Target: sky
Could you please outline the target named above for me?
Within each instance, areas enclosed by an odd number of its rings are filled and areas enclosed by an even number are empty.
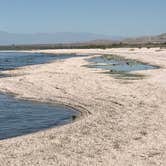
[[[162,33],[166,32],[166,0],[0,0],[0,31],[5,31],[13,33],[37,33],[72,32],[85,32],[118,36],[132,36],[153,35]]]

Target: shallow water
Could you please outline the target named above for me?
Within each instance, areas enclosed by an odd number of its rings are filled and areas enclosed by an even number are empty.
[[[0,140],[3,139],[19,136],[26,134],[32,133],[38,131],[60,125],[72,122],[73,118],[77,117],[79,113],[70,108],[58,105],[55,105],[43,103],[33,102],[29,101],[19,100],[7,95],[1,94],[0,95]]]
[[[144,63],[137,61],[129,59],[127,59],[113,55],[105,55],[107,56],[103,56],[91,58],[88,61],[92,63],[89,66],[89,67],[101,69],[108,70],[110,71],[106,72],[119,77],[115,77],[117,78],[126,78],[135,79],[142,78],[142,76],[137,74],[133,74],[129,72],[135,71],[146,70],[150,70],[160,68],[157,66],[155,66]]]

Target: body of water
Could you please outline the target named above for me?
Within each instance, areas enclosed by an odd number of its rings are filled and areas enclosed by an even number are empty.
[[[67,107],[50,104],[35,102],[20,100],[14,98],[10,96],[2,94],[0,94],[0,139],[4,139],[31,133],[34,132],[60,125],[72,122],[74,117],[75,118],[78,114],[78,112],[74,111],[74,110]]]
[[[0,140],[3,139],[19,136],[39,131],[45,129],[60,125],[66,124],[71,122],[78,116],[78,112],[70,108],[58,105],[49,104],[15,99],[16,98],[4,94],[0,94]],[[0,71],[9,70],[16,69],[14,68],[30,65],[48,63],[55,60],[61,60],[77,56],[71,54],[57,55],[32,53],[10,52],[0,52]]]
[[[101,69],[109,71],[104,73],[110,73],[111,74],[117,78],[121,78],[126,79],[124,78],[131,79],[138,79],[143,77],[143,75],[137,74],[133,74],[129,72],[135,71],[146,70],[150,70],[159,68],[158,66],[148,65],[150,64],[143,63],[139,61],[129,59],[125,59],[125,58],[114,55],[103,55],[105,56],[101,56],[88,59],[88,60],[90,63],[90,65],[88,67]]]
[[[21,67],[31,65],[41,64],[48,63],[55,60],[62,60],[74,57],[86,56],[85,55],[81,55],[67,54],[59,54],[55,55],[53,54],[35,53],[31,53],[13,52],[0,52],[0,69],[1,71],[6,70],[10,70],[14,69],[18,67]]]

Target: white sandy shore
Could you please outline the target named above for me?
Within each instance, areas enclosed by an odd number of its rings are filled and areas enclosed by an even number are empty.
[[[108,75],[103,74],[98,70],[84,67],[87,63],[83,57],[79,57],[63,60],[65,61],[56,61],[52,63],[25,67],[12,71],[5,71],[5,73],[18,74],[19,76],[0,79],[0,91],[5,92],[14,93],[19,98],[24,98],[33,100],[55,102],[66,104],[78,109],[84,113],[84,117],[71,124],[24,136],[0,141],[0,166],[36,166],[38,165],[45,166],[101,166],[165,166],[166,164],[166,50],[152,49],[136,49],[133,51],[129,48],[124,49],[114,49],[102,50],[98,49],[84,50],[40,50],[31,52],[58,53],[65,53],[88,54],[96,55],[113,53],[119,55],[129,58],[138,59],[145,62],[161,66],[161,69],[136,72],[147,75],[146,79],[133,81],[119,80],[115,79]]]

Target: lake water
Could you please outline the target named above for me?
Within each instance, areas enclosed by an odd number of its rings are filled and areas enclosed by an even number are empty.
[[[18,67],[21,67],[31,65],[39,64],[48,63],[54,60],[63,60],[68,58],[77,57],[85,56],[86,55],[81,55],[67,54],[63,54],[55,55],[51,54],[37,53],[30,53],[12,52],[0,52],[0,71],[6,70],[10,70],[14,69]]]
[[[49,128],[59,125],[60,125],[72,122],[73,118],[77,116],[78,112],[74,111],[74,110],[67,107],[50,104],[34,102],[29,101],[19,100],[7,95],[1,94],[0,95],[0,139],[4,139],[22,135],[30,133]]]
[[[23,135],[39,131],[45,129],[60,125],[66,124],[72,122],[79,114],[78,112],[70,108],[58,105],[49,104],[15,99],[16,98],[4,94],[0,94],[0,140],[4,139]],[[29,65],[33,65],[37,64],[48,63],[54,60],[62,60],[68,58],[74,57],[76,55],[56,55],[56,56],[49,54],[43,54],[23,53],[19,53],[15,52],[11,53],[0,52],[0,71],[16,69],[15,68]]]

